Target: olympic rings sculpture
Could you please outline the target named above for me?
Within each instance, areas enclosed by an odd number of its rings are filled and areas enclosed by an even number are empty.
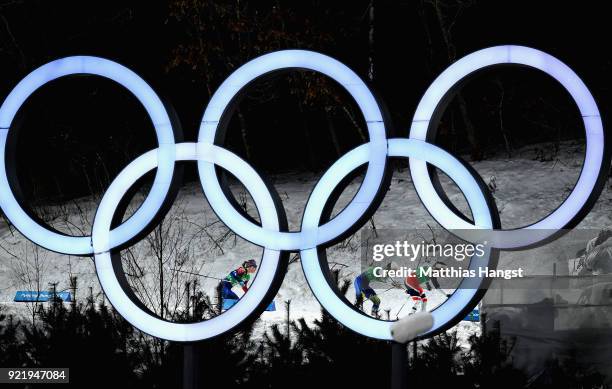
[[[288,251],[299,251],[307,282],[318,300],[329,313],[349,328],[369,337],[390,340],[391,322],[367,316],[355,309],[331,284],[325,254],[325,248],[355,232],[376,210],[389,186],[388,158],[409,158],[411,176],[421,202],[443,228],[484,231],[489,242],[484,255],[471,257],[470,268],[496,265],[497,249],[516,249],[537,244],[554,237],[550,231],[573,227],[586,215],[600,194],[610,167],[609,151],[597,105],[587,87],[569,67],[547,53],[521,46],[496,46],[472,53],[451,65],[430,86],[419,103],[407,138],[386,138],[389,122],[368,86],[351,70],[339,61],[319,53],[302,50],[286,50],[270,53],[251,60],[232,73],[213,95],[204,113],[197,143],[175,143],[175,121],[153,89],[134,72],[110,60],[87,56],[68,57],[47,63],[26,76],[10,93],[0,108],[0,207],[16,228],[31,241],[50,250],[71,255],[94,255],[97,274],[105,294],[118,312],[135,327],[154,336],[175,341],[192,342],[217,336],[260,314],[278,291],[286,270]],[[513,230],[502,230],[494,201],[480,177],[465,163],[433,144],[437,121],[454,91],[474,73],[485,67],[520,65],[542,70],[562,84],[576,102],[586,129],[586,158],[576,186],[559,208],[536,224]],[[20,107],[33,92],[51,80],[75,74],[97,75],[113,80],[127,89],[141,102],[151,119],[157,136],[158,147],[141,155],[120,172],[105,193],[95,214],[91,236],[77,237],[64,235],[39,222],[23,204],[14,173],[14,163],[7,146],[15,130],[11,127]],[[276,193],[247,162],[221,146],[232,111],[248,86],[260,78],[276,72],[304,68],[324,74],[343,86],[356,102],[365,118],[369,141],[344,155],[329,168],[315,186],[305,207],[300,231],[288,232],[285,214]],[[251,287],[235,306],[210,320],[197,323],[173,323],[156,316],[140,303],[128,286],[118,252],[152,230],[173,201],[177,183],[175,165],[177,161],[196,161],[205,197],[220,220],[241,237],[264,248],[260,267]],[[433,311],[434,325],[424,336],[439,332],[455,324],[476,304],[484,292],[486,281],[481,279],[467,288],[460,287],[445,302]],[[235,205],[232,195],[216,174],[219,167],[234,175],[248,190],[258,210],[260,223],[253,220]],[[429,163],[446,174],[459,186],[471,210],[472,220],[460,213],[448,200],[428,168]],[[122,222],[122,202],[138,179],[156,168],[153,185],[143,203],[130,218]],[[358,193],[339,214],[330,219],[332,208],[351,174],[365,163],[368,167]]]

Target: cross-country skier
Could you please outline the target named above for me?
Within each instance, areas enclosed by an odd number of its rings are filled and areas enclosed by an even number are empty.
[[[375,267],[372,266],[355,278],[354,283],[356,298],[356,306],[361,307],[364,300],[368,299],[373,303],[371,313],[372,316],[378,316],[378,311],[380,306],[381,300],[374,290],[370,286],[370,282],[373,281],[385,282],[387,277],[376,277],[374,274]],[[391,267],[390,263],[387,267]]]
[[[237,300],[240,298],[231,289],[239,284],[245,294],[248,290],[248,283],[250,279],[250,274],[254,273],[257,268],[257,263],[253,258],[246,261],[238,268],[229,273],[222,282],[222,299],[232,299]]]
[[[440,290],[440,285],[435,277],[426,277],[425,272],[426,268],[420,267],[415,270],[414,276],[407,276],[404,281],[404,285],[406,289],[406,293],[411,297],[414,303],[411,313],[417,312],[418,310],[425,311],[427,303],[427,296],[422,286],[424,285],[428,291],[432,291],[432,286],[436,289]],[[437,262],[432,266],[437,269],[438,269],[447,265],[442,262]],[[443,293],[448,297],[451,295]]]

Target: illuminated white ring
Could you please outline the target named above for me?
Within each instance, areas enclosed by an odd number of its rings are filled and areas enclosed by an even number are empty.
[[[547,53],[528,47],[507,45],[493,47],[477,51],[462,58],[450,66],[432,83],[423,96],[416,110],[410,130],[410,139],[426,140],[430,122],[437,107],[450,90],[463,79],[476,71],[486,67],[502,64],[513,64],[524,65],[541,70],[556,79],[570,94],[576,103],[582,116],[586,132],[586,154],[582,171],[575,187],[565,201],[552,213],[536,223],[519,229],[489,231],[489,240],[494,247],[508,249],[529,246],[550,237],[555,231],[566,227],[586,204],[596,185],[604,158],[604,134],[600,114],[595,101],[587,87],[571,68]],[[421,200],[430,213],[445,229],[468,229],[471,224],[454,213],[442,200],[432,184],[425,161],[410,159],[410,170],[415,187]]]
[[[477,182],[467,169],[453,156],[439,147],[422,141],[409,139],[388,139],[389,156],[422,160],[432,164],[444,172],[459,186],[471,209],[476,225],[468,224],[467,229],[493,229],[493,223],[486,199]],[[328,283],[318,257],[317,248],[300,251],[302,267],[308,283],[316,298],[329,314],[349,328],[369,337],[385,340],[392,340],[390,329],[394,322],[380,320],[364,315],[345,303]],[[303,227],[310,229],[316,228],[320,220],[326,201],[339,183],[352,171],[368,161],[367,144],[354,149],[339,160],[328,170],[317,184],[306,207],[303,223]],[[441,305],[432,311],[434,325],[424,336],[434,333],[457,317],[460,312],[474,302],[478,289],[464,289],[460,284],[457,290]],[[473,256],[470,261],[470,269],[488,266],[490,258],[490,247],[486,246],[485,253],[482,257]],[[462,284],[470,281],[463,279]]]
[[[87,56],[74,56],[53,61],[38,68],[21,80],[8,96],[0,108],[0,189],[0,207],[7,217],[22,234],[35,243],[50,250],[71,255],[85,255],[93,253],[90,236],[74,237],[52,231],[42,226],[32,219],[20,205],[11,190],[4,190],[10,188],[5,160],[7,136],[14,118],[19,109],[29,96],[46,83],[61,77],[76,74],[88,74],[101,76],[113,80],[127,89],[141,102],[152,121],[159,145],[159,157],[160,161],[150,193],[135,213],[126,221],[111,232],[110,241],[111,247],[115,247],[128,241],[144,229],[151,221],[160,208],[168,192],[174,170],[174,135],[168,114],[162,102],[149,85],[136,74],[122,65],[106,59]]]
[[[211,206],[220,219],[237,234],[254,243],[269,248],[284,250],[294,250],[310,248],[333,240],[351,228],[364,214],[375,199],[384,176],[387,156],[385,126],[382,113],[376,100],[367,86],[353,71],[339,61],[319,53],[302,50],[284,50],[264,55],[249,61],[231,74],[222,84],[212,97],[205,111],[200,128],[198,142],[213,144],[222,117],[237,95],[250,83],[262,76],[283,69],[304,69],[316,71],[330,77],[344,87],[356,102],[364,116],[369,136],[369,143],[364,145],[368,155],[368,168],[358,192],[348,205],[338,215],[328,222],[311,230],[304,230],[297,232],[286,232],[270,231],[253,223],[240,214],[226,197],[218,180],[214,164],[206,161],[198,161],[198,169],[204,192]]]
[[[132,162],[117,176],[104,195],[95,216],[92,234],[95,256],[96,271],[105,294],[115,309],[130,323],[144,332],[157,337],[174,341],[188,342],[210,338],[226,332],[238,325],[251,315],[265,298],[274,280],[279,264],[280,251],[265,248],[257,274],[249,290],[233,307],[222,314],[202,322],[185,324],[169,322],[146,312],[130,299],[119,282],[114,271],[109,250],[110,228],[114,214],[122,198],[133,184],[146,173],[158,166],[160,150],[156,149],[145,153]],[[264,183],[250,165],[229,151],[209,144],[179,143],[176,147],[176,160],[193,160],[206,161],[220,166],[239,178],[250,193],[258,193],[253,198],[261,219],[262,225],[269,231],[279,230],[279,224],[276,211],[273,205],[273,200]]]

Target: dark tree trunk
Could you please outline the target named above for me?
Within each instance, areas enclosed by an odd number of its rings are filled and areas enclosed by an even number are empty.
[[[331,114],[330,110],[326,109],[326,118],[328,130],[331,139],[335,149],[338,157],[342,156],[341,155],[341,149],[337,136],[335,126],[333,122],[333,117]]]
[[[249,144],[247,134],[247,129],[246,120],[240,109],[238,109],[237,114],[239,121],[241,136],[247,159],[251,160],[252,154],[252,150]]]

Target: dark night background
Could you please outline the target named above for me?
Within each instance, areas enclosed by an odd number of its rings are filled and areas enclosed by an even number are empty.
[[[120,62],[145,79],[178,113],[185,141],[195,141],[203,112],[213,92],[234,69],[261,54],[280,49],[299,48],[323,52],[343,62],[374,87],[389,110],[393,125],[389,135],[407,136],[416,105],[431,82],[452,62],[476,50],[502,44],[525,45],[547,52],[570,66],[583,80],[596,98],[606,129],[610,110],[612,57],[609,40],[611,27],[607,4],[601,1],[435,0],[287,0],[153,1],[44,1],[0,0],[0,98],[4,98],[25,75],[49,61],[71,55],[96,55]],[[19,184],[32,207],[103,193],[118,172],[140,154],[157,146],[153,128],[142,106],[125,90],[108,80],[84,75],[57,80],[38,90],[21,109],[16,153]],[[273,175],[294,172],[319,174],[348,150],[364,142],[364,123],[354,102],[336,84],[316,74],[295,72],[257,83],[251,88],[232,119],[225,146],[248,160],[257,170]],[[583,140],[584,132],[576,105],[558,83],[538,71],[519,68],[487,69],[469,82],[453,100],[442,118],[436,143],[472,162],[502,155],[546,160],[560,150],[565,140]],[[92,298],[68,310],[51,304],[41,316],[42,327],[21,327],[26,340],[18,342],[13,321],[0,313],[0,358],[5,366],[26,365],[28,358],[46,367],[69,359],[76,384],[92,382],[143,388],[176,387],[182,373],[182,346],[143,336],[103,303],[97,309]],[[310,327],[300,320],[290,323],[299,340],[292,342],[275,326],[267,339],[252,341],[248,331],[203,342],[201,366],[210,387],[295,387],[321,385],[321,377],[329,377],[325,386],[387,387],[390,345],[353,334],[323,312],[319,322]],[[507,364],[510,346],[486,335],[470,337],[470,349],[476,359],[463,362],[460,374],[449,350],[462,350],[447,332],[420,346],[424,358],[410,365],[411,387],[523,387],[524,377]],[[540,387],[603,387],[598,375],[586,375],[569,366],[553,365],[553,378]],[[538,144],[540,155],[520,155],[522,146]],[[186,164],[186,181],[196,180],[195,164]],[[595,384],[582,384],[595,376]]]
[[[595,95],[606,124],[610,95],[609,23],[604,2],[500,1],[375,1],[373,44],[369,39],[369,1],[308,1],[149,2],[7,1],[0,3],[1,96],[6,96],[14,85],[37,66],[64,56],[84,54],[106,57],[127,66],[153,85],[158,94],[169,101],[177,111],[187,142],[196,140],[200,118],[212,92],[237,67],[256,56],[276,49],[299,48],[316,50],[335,57],[368,80],[368,57],[374,62],[372,84],[390,110],[395,134],[406,136],[418,100],[435,77],[454,60],[482,48],[502,44],[527,45],[553,54],[574,69]],[[136,99],[115,83],[95,77],[70,77],[46,85],[26,102],[17,151],[19,182],[31,200],[50,202],[100,192],[129,160],[156,145],[152,126]],[[349,149],[363,142],[361,118],[355,104],[337,86],[319,75],[293,73],[256,84],[232,119],[226,146],[249,160],[254,166],[272,174],[287,171],[321,171]],[[528,143],[547,142],[555,149],[559,140],[584,137],[576,106],[561,86],[536,70],[510,68],[485,71],[463,88],[460,100],[454,98],[441,123],[437,142],[469,159],[481,159],[501,150],[508,153]],[[194,179],[193,167],[188,168],[187,179]]]

